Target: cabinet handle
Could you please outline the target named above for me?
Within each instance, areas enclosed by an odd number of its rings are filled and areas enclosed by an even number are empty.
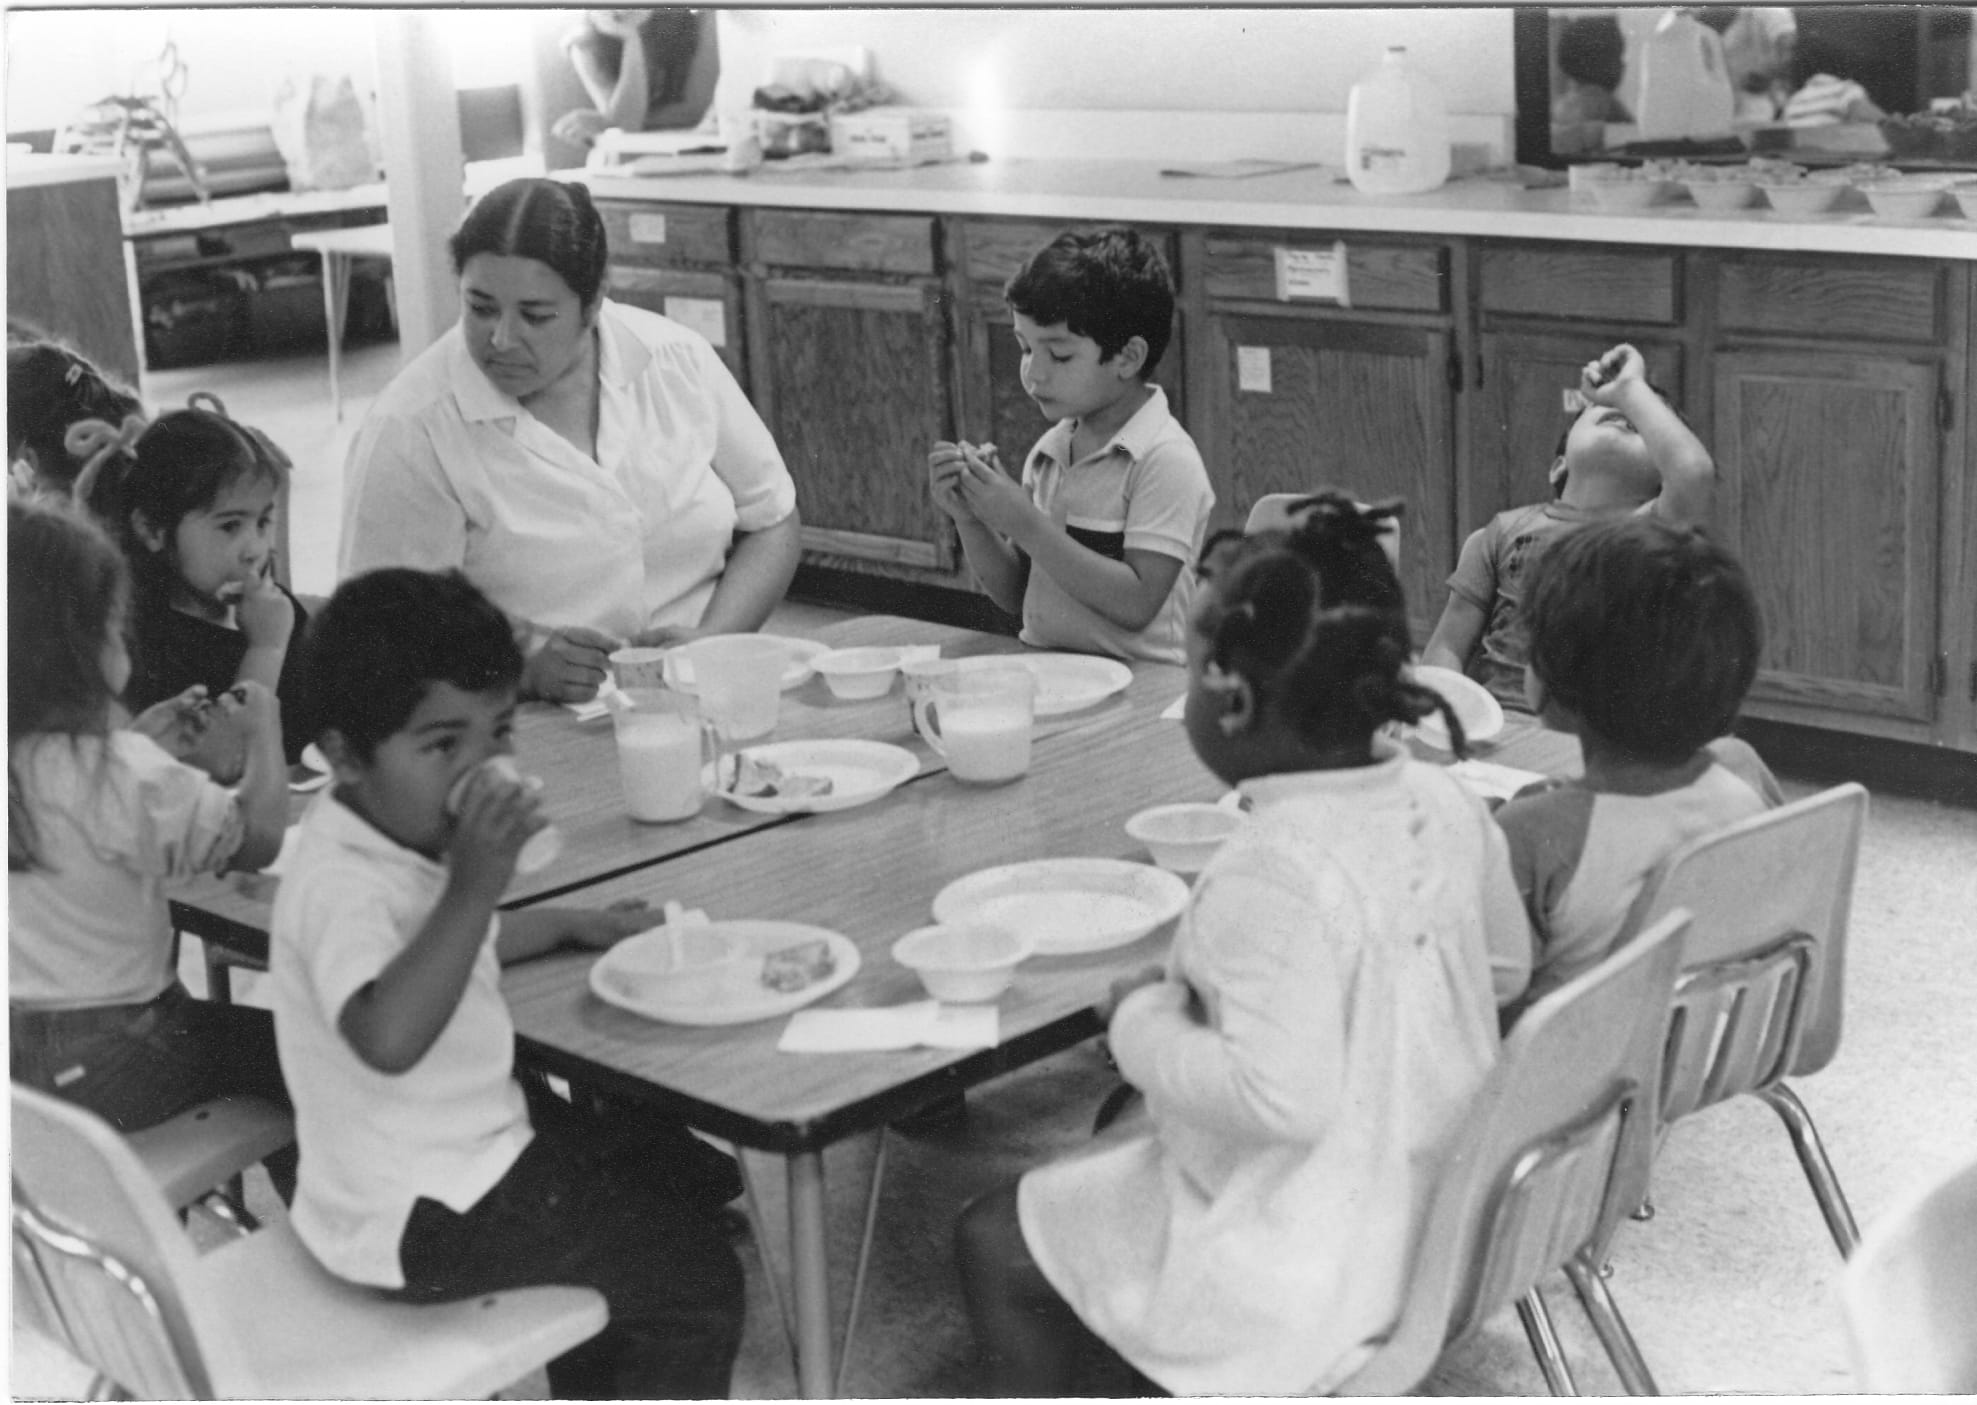
[[[1452,393],[1460,393],[1463,388],[1463,373],[1461,357],[1458,352],[1451,350],[1448,355],[1446,363],[1446,375],[1449,388]]]
[[[1479,352],[1475,360],[1475,370],[1474,381],[1475,387],[1479,390],[1483,388],[1485,382],[1484,371],[1485,362]]]
[[[1939,429],[1947,433],[1952,427],[1954,420],[1954,403],[1952,394],[1947,384],[1943,383],[1939,385],[1938,402],[1938,411]]]
[[[1926,690],[1929,695],[1937,697],[1947,696],[1947,653],[1939,652],[1932,656],[1929,662]]]
[[[1968,694],[1969,701],[1977,704],[1977,662],[1973,662],[1970,671]]]

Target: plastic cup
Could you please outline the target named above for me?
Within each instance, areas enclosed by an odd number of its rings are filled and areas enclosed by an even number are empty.
[[[975,784],[999,784],[1023,776],[1029,767],[1036,686],[1035,675],[1019,665],[948,672],[932,678],[930,695],[915,704],[913,716],[922,735],[946,761],[956,779]]]
[[[627,689],[630,706],[612,711],[614,731],[627,812],[633,820],[648,823],[676,822],[696,816],[712,787],[711,778],[719,773],[720,740],[694,697],[664,689]]]
[[[469,782],[481,771],[488,771],[510,782],[522,785],[532,792],[539,792],[543,785],[538,777],[524,775],[511,756],[503,754],[490,757],[479,766],[461,774],[448,793],[446,808],[448,815],[458,815]],[[516,858],[516,872],[523,874],[534,874],[552,863],[563,848],[562,832],[552,824],[533,833],[524,843]]]
[[[609,654],[613,677],[621,689],[658,688],[664,685],[664,660],[669,650],[655,647],[624,647]]]
[[[725,741],[749,740],[773,732],[778,720],[782,676],[790,660],[787,651],[776,640],[740,635],[702,639],[690,645],[695,687],[701,702],[702,712]]]
[[[934,678],[957,670],[958,660],[935,657],[920,659],[908,659],[901,663],[900,670],[904,683],[904,694],[914,730],[922,734],[917,710],[919,702],[931,696]]]

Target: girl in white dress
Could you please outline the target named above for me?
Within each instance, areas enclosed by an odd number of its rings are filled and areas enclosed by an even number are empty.
[[[1428,1194],[1453,1130],[1498,1052],[1496,1007],[1528,981],[1531,937],[1500,834],[1481,804],[1440,768],[1415,761],[1381,729],[1440,710],[1459,744],[1459,726],[1442,700],[1404,676],[1410,641],[1402,592],[1377,535],[1396,507],[1364,509],[1329,491],[1309,501],[1292,531],[1209,541],[1189,633],[1188,736],[1205,765],[1241,791],[1253,816],[1200,875],[1164,966],[1116,983],[1105,1008],[1112,1051],[1125,1077],[1145,1094],[1143,1114],[1121,1120],[1088,1151],[1036,1170],[966,1209],[956,1230],[964,1293],[989,1372],[990,1395],[1037,1396],[1091,1393],[1322,1394],[1350,1376],[1396,1319]]]

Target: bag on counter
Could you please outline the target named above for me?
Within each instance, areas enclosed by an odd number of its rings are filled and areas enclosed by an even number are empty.
[[[367,137],[365,115],[350,77],[316,75],[303,79],[285,78],[274,93],[272,131],[293,190],[344,189],[377,180],[377,170]]]

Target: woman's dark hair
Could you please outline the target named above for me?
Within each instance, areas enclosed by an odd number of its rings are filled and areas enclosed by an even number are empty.
[[[1610,15],[1577,17],[1567,20],[1561,28],[1557,43],[1557,60],[1560,70],[1567,78],[1609,91],[1617,87],[1623,77],[1625,52],[1624,38],[1617,19]]]
[[[1457,756],[1467,753],[1461,722],[1441,695],[1412,681],[1404,670],[1412,647],[1404,596],[1395,570],[1380,543],[1382,525],[1401,515],[1397,501],[1363,508],[1342,493],[1327,489],[1290,506],[1297,526],[1255,534],[1217,533],[1204,548],[1201,572],[1215,587],[1197,622],[1215,665],[1240,675],[1310,745],[1323,747],[1360,742],[1389,722],[1414,723],[1433,711],[1442,714]]]
[[[606,230],[585,186],[541,178],[519,178],[495,187],[474,204],[448,243],[456,276],[463,274],[468,261],[480,254],[528,258],[545,264],[562,278],[586,310],[594,306],[602,291],[608,252]]]
[[[380,743],[404,726],[433,684],[445,683],[472,694],[517,687],[523,668],[523,656],[511,622],[461,573],[383,567],[345,581],[309,623],[301,648],[302,696],[308,711],[304,732],[314,738],[334,728],[360,760],[369,761]]]
[[[135,392],[109,378],[87,358],[54,341],[36,341],[8,346],[7,431],[9,457],[19,457],[23,449],[32,450],[37,477],[50,491],[69,492],[84,464],[64,445],[68,430],[78,422],[95,419],[115,425],[142,409]]]
[[[217,398],[200,391],[186,409],[165,413],[144,429],[129,449],[111,449],[100,468],[86,474],[85,505],[121,546],[129,562],[137,607],[142,610],[168,605],[179,574],[173,540],[179,522],[190,512],[207,508],[238,481],[269,481],[279,490],[291,468],[288,458],[263,434],[230,418]],[[139,516],[150,529],[165,536],[164,548],[153,551],[139,533],[134,519]]]
[[[1531,637],[1529,664],[1550,696],[1579,716],[1589,730],[1629,755],[1664,764],[1679,763],[1729,731],[1757,670],[1763,640],[1759,609],[1746,573],[1736,557],[1697,528],[1637,514],[1586,525],[1554,542],[1533,563],[1524,610]]]
[[[1171,338],[1175,301],[1172,279],[1157,245],[1128,227],[1110,227],[1087,232],[1066,231],[1031,257],[1005,285],[1005,299],[1010,308],[1042,326],[1064,325],[1073,335],[1090,337],[1098,346],[1102,360],[1112,359],[1134,335],[1142,338],[1148,351],[1140,372],[1143,380],[1153,374]]]
[[[103,672],[102,653],[119,621],[126,590],[125,566],[116,548],[102,531],[68,504],[8,501],[8,686],[10,750],[36,733],[105,734],[113,696]],[[27,871],[41,862],[36,828],[10,753],[8,870]]]

